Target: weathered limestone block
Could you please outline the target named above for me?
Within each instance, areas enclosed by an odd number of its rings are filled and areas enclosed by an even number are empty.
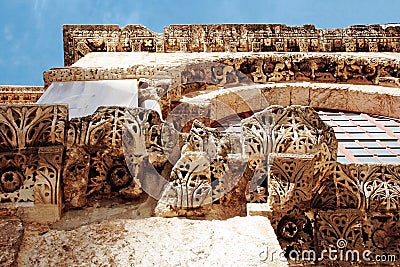
[[[63,172],[64,197],[66,208],[75,207],[84,207],[87,203],[87,198],[86,196],[88,184],[88,180],[90,169],[90,156],[83,148],[79,147],[72,147],[67,149]]]
[[[320,87],[316,85],[311,86],[310,91],[310,101],[309,106],[314,107],[331,109],[338,110],[350,110],[349,105],[349,96],[348,89],[343,87],[336,87],[333,85],[331,85],[327,88],[326,86]]]
[[[101,107],[93,114],[86,117],[71,119],[68,130],[68,146],[64,176],[65,183],[64,188],[67,207],[83,207],[87,202],[88,198],[114,198],[135,199],[140,197],[143,193],[142,186],[143,181],[150,183],[144,176],[152,177],[167,168],[168,156],[166,152],[170,152],[176,144],[167,137],[169,133],[173,137],[174,133],[167,125],[163,126],[157,112],[138,108],[106,107]],[[170,176],[167,170],[164,176]],[[157,187],[161,191],[162,184]]]
[[[157,216],[202,216],[215,213],[228,213],[227,206],[232,207],[229,203],[234,203],[239,210],[234,210],[230,211],[231,214],[243,214],[245,202],[244,193],[245,183],[239,181],[242,177],[245,165],[239,155],[235,156],[229,156],[231,150],[229,136],[222,136],[216,129],[205,127],[200,121],[195,120],[189,133],[186,138],[186,144],[182,147],[181,156],[172,169],[171,178],[163,193],[161,198],[158,202],[155,212]],[[232,193],[233,189],[241,186],[241,190]],[[215,203],[220,203],[221,207],[214,207]]]
[[[380,114],[389,114],[389,109],[391,105],[390,96],[384,94],[380,94],[369,87],[363,88],[356,88],[358,89],[350,88],[348,91],[348,97],[352,100],[348,102],[349,110],[356,110],[361,113]],[[376,109],[379,108],[379,110]]]
[[[0,218],[0,248],[1,246],[0,255],[0,266],[17,266],[17,262],[16,262],[20,246],[22,241],[24,230],[23,225],[21,220],[16,218]]]
[[[290,103],[292,105],[299,105],[308,106],[310,101],[310,88],[308,87],[293,87],[291,88]]]
[[[265,89],[261,89],[262,92],[267,102],[271,105],[290,106],[291,102],[291,87],[287,86],[283,87],[266,87]]]

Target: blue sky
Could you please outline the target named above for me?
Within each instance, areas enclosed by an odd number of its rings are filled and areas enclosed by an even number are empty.
[[[0,0],[0,84],[29,85],[43,85],[42,74],[46,69],[63,66],[62,24],[118,24],[122,26],[129,24],[141,24],[157,32],[162,32],[164,26],[171,24],[202,23],[280,23],[291,25],[313,24],[320,28],[346,27],[350,25],[361,24],[391,23],[400,21],[400,0],[365,0],[361,1],[343,0],[330,1],[316,0],[303,1],[299,0],[262,0],[258,1],[218,0],[193,1],[189,0],[156,0],[65,0]]]

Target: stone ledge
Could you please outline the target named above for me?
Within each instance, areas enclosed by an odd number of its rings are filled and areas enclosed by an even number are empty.
[[[261,216],[268,217],[269,214],[273,212],[272,211],[270,205],[267,203],[247,203],[246,206],[247,212],[247,216]]]
[[[45,91],[43,87],[44,86],[22,86],[4,85],[0,85],[0,103],[15,103],[13,104],[22,103],[35,103],[41,96],[44,92]]]
[[[298,82],[303,81],[329,83],[338,83],[376,85],[382,84],[391,87],[399,87],[396,82],[387,82],[387,80],[396,80],[400,74],[400,56],[396,53],[291,53],[276,53],[272,52],[258,53],[246,52],[234,53],[126,53],[90,53],[71,67],[55,68],[44,72],[45,89],[53,82],[132,79],[153,78],[161,73],[169,73],[175,70],[179,72],[199,63],[198,69],[213,65],[217,65],[223,68],[239,71],[245,74],[255,83],[276,82]],[[184,81],[184,77],[178,76],[176,77],[179,82]],[[226,78],[219,82],[226,82]]]
[[[277,105],[284,106],[297,105],[310,106],[314,108],[321,109],[338,110],[346,112],[357,112],[381,115],[396,118],[400,118],[400,90],[381,86],[371,85],[355,85],[301,82],[299,83],[273,83],[249,85],[211,91],[198,92],[196,95],[191,97],[187,95],[182,97],[181,102],[190,104],[193,108],[197,106],[202,107],[209,105],[211,110],[212,118],[221,118],[232,115],[232,112],[241,113],[248,112],[250,107],[253,112],[264,108],[269,105]],[[265,101],[256,100],[248,102],[252,95],[256,95],[252,91],[260,91],[265,98]]]

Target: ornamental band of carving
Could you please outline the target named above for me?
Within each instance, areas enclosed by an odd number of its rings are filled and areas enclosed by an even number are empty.
[[[341,29],[318,29],[311,25],[306,25],[299,27],[293,27],[280,24],[235,24],[211,25],[172,25],[165,27],[163,33],[155,33],[141,25],[128,25],[120,29],[118,25],[64,25],[63,29],[64,41],[64,60],[65,66],[69,66],[90,52],[138,52],[142,51],[153,52],[268,52],[274,51],[279,52],[400,52],[400,27],[396,25],[381,25],[353,26]]]

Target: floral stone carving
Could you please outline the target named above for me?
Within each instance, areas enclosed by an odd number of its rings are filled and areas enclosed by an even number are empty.
[[[56,214],[60,215],[62,206],[62,199],[61,174],[65,140],[65,130],[68,118],[68,113],[67,106],[63,105],[23,105],[19,106],[3,105],[0,108],[0,202],[33,202],[38,211],[41,204],[47,207],[53,207]]]

